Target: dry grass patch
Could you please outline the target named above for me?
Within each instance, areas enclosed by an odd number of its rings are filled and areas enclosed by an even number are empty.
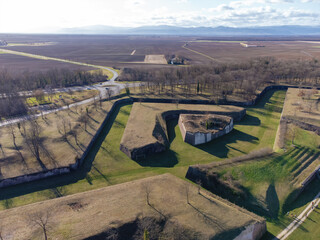
[[[197,239],[208,239],[218,235],[222,236],[232,229],[232,235],[225,238],[232,239],[236,236],[247,226],[255,224],[264,225],[263,219],[222,199],[202,189],[200,195],[196,186],[168,174],[158,176],[134,181],[100,189],[28,205],[7,210],[0,212],[2,235],[4,239],[10,237],[16,239],[39,239],[44,236],[41,228],[32,224],[31,220],[40,215],[44,216],[48,213],[48,227],[47,234],[50,239],[82,239],[102,233],[113,227],[116,228],[126,223],[147,217],[159,218],[169,220],[178,223],[183,227],[199,233]],[[189,204],[187,202],[186,188],[188,190]],[[149,205],[146,196],[147,191],[149,195]]]
[[[289,88],[286,95],[283,112],[283,116],[288,117],[305,122],[315,125],[320,126],[320,94],[318,90],[314,89],[303,89]]]
[[[37,160],[26,140],[26,136],[30,133],[30,122],[26,121],[6,127],[1,127],[0,142],[2,147],[0,150],[0,159],[1,179],[11,178],[23,175],[35,173],[61,167],[65,167],[75,163],[76,157],[80,157],[83,153],[96,132],[105,118],[112,105],[112,102],[102,102],[101,106],[97,101],[95,104],[88,104],[74,107],[67,110],[61,111],[43,116],[36,119],[36,122],[40,130],[39,139],[40,159]]]

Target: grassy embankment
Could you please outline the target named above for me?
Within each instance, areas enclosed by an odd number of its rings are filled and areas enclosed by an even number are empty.
[[[89,190],[124,182],[145,177],[169,172],[179,177],[184,178],[189,165],[200,163],[207,163],[245,154],[255,149],[266,147],[272,148],[276,132],[285,95],[284,91],[270,92],[265,97],[257,106],[248,108],[247,115],[235,128],[231,133],[217,140],[207,144],[195,147],[183,142],[177,122],[177,120],[169,121],[168,126],[169,136],[171,143],[170,150],[164,153],[153,156],[145,161],[139,163],[131,160],[123,153],[119,149],[120,141],[130,114],[132,106],[128,105],[120,108],[114,113],[112,119],[104,129],[96,145],[89,154],[83,167],[78,172],[63,176],[55,177],[37,182],[29,183],[14,187],[2,190],[1,199],[1,208],[3,209],[61,196]]]

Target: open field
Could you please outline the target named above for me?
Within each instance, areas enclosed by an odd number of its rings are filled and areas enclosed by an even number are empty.
[[[270,91],[255,107],[251,107],[247,109],[247,115],[240,123],[236,124],[234,129],[231,133],[209,143],[198,147],[194,147],[184,142],[181,136],[177,120],[168,122],[167,126],[170,143],[170,149],[163,153],[157,155],[151,156],[144,161],[138,162],[132,160],[123,153],[119,149],[121,139],[131,111],[132,105],[127,105],[120,108],[112,115],[112,120],[106,125],[97,141],[97,143],[89,153],[82,167],[77,171],[68,175],[56,177],[30,183],[22,184],[18,186],[2,189],[0,209],[10,208],[30,203],[53,198],[63,195],[67,195],[116,184],[126,182],[144,177],[157,175],[168,172],[179,177],[184,178],[189,166],[200,163],[208,163],[249,153],[253,150],[268,147],[272,148],[275,134],[279,121],[281,108],[283,104],[285,93],[284,91],[278,91],[274,92]]]
[[[192,50],[206,55],[210,57],[219,61],[234,61],[238,59],[247,59],[259,57],[270,56],[280,59],[302,59],[311,60],[314,58],[320,58],[320,50],[316,48],[311,44],[307,42],[287,41],[252,41],[245,42],[249,45],[261,45],[265,47],[259,47],[245,48],[241,46],[238,42],[190,42],[187,47]],[[208,61],[211,59],[209,57]]]
[[[8,49],[53,57],[61,58],[93,64],[106,66],[127,67],[139,67],[148,68],[148,65],[139,63],[144,61],[145,55],[160,55],[173,54],[184,57],[192,64],[206,64],[214,61],[211,58],[224,62],[234,61],[240,59],[248,59],[253,57],[272,56],[282,59],[311,59],[320,57],[320,49],[309,43],[314,42],[318,39],[307,41],[288,41],[287,39],[275,38],[269,38],[268,41],[262,41],[259,38],[253,39],[246,37],[234,40],[227,38],[205,39],[194,37],[168,37],[164,36],[160,37],[146,36],[92,36],[88,35],[78,36],[54,35],[8,35],[4,36],[0,35],[0,38],[18,44],[29,44],[33,42],[54,42],[57,44],[45,46],[15,46],[5,47]],[[248,44],[258,44],[266,47],[257,48],[243,48],[239,42],[245,42]],[[195,51],[209,56],[210,58],[183,48],[186,42],[188,42],[188,48]],[[135,50],[134,56],[130,54]],[[295,40],[304,40],[298,38]],[[169,67],[177,67],[175,66],[166,66]]]
[[[195,239],[207,239],[211,237],[235,237],[241,232],[243,227],[259,223],[263,226],[263,219],[203,190],[198,194],[197,187],[169,174],[144,179],[65,197],[12,209],[0,212],[2,235],[5,239],[10,236],[16,239],[40,239],[43,233],[37,226],[33,226],[30,220],[38,213],[50,212],[48,234],[49,238],[60,239],[81,239],[95,235],[114,227],[119,227],[123,224],[135,221],[138,218],[152,217],[157,219],[166,217],[165,221],[177,223],[184,228],[190,229],[190,233],[197,234]],[[190,203],[188,205],[184,189],[188,186]],[[146,200],[146,188],[150,189],[149,198],[150,206]],[[151,233],[156,229],[148,229]]]
[[[0,55],[0,70],[7,69],[9,73],[15,75],[15,74],[19,75],[25,72],[43,72],[47,71],[51,69],[58,69],[67,68],[70,70],[89,70],[93,69],[93,68],[85,66],[75,65],[73,64],[54,61],[48,60],[44,60],[15,55],[2,53],[4,54],[1,54]],[[0,53],[1,53],[1,49],[0,48]]]

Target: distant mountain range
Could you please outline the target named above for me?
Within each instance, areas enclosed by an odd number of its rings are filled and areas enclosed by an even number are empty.
[[[126,35],[168,35],[191,36],[295,36],[310,35],[308,36],[316,35],[320,35],[320,26],[296,26],[292,25],[286,26],[274,26],[252,27],[242,27],[236,28],[219,26],[221,27],[180,27],[163,25],[159,26],[146,26],[133,28],[119,27],[115,27],[99,25],[92,26],[73,28],[61,29],[58,33],[71,34],[110,34],[119,35],[117,34]]]

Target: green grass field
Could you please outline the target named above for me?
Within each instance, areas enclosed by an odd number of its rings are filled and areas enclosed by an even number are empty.
[[[171,143],[170,150],[164,153],[153,156],[142,162],[136,162],[132,160],[119,150],[120,141],[129,117],[130,112],[132,105],[123,106],[114,113],[112,121],[105,127],[96,145],[90,152],[83,167],[79,170],[71,174],[58,177],[53,177],[45,180],[19,185],[1,190],[1,209],[13,207],[52,198],[98,188],[158,174],[169,172],[179,177],[184,178],[189,165],[200,163],[208,163],[214,161],[220,161],[226,158],[237,156],[248,153],[253,150],[265,147],[272,147],[274,140],[285,95],[285,91],[277,91],[275,92],[269,92],[266,96],[257,106],[248,108],[247,115],[240,123],[236,125],[234,130],[229,134],[220,139],[198,147],[194,147],[182,141],[182,139],[179,128],[177,124],[177,120],[169,121],[168,126],[169,136]]]

